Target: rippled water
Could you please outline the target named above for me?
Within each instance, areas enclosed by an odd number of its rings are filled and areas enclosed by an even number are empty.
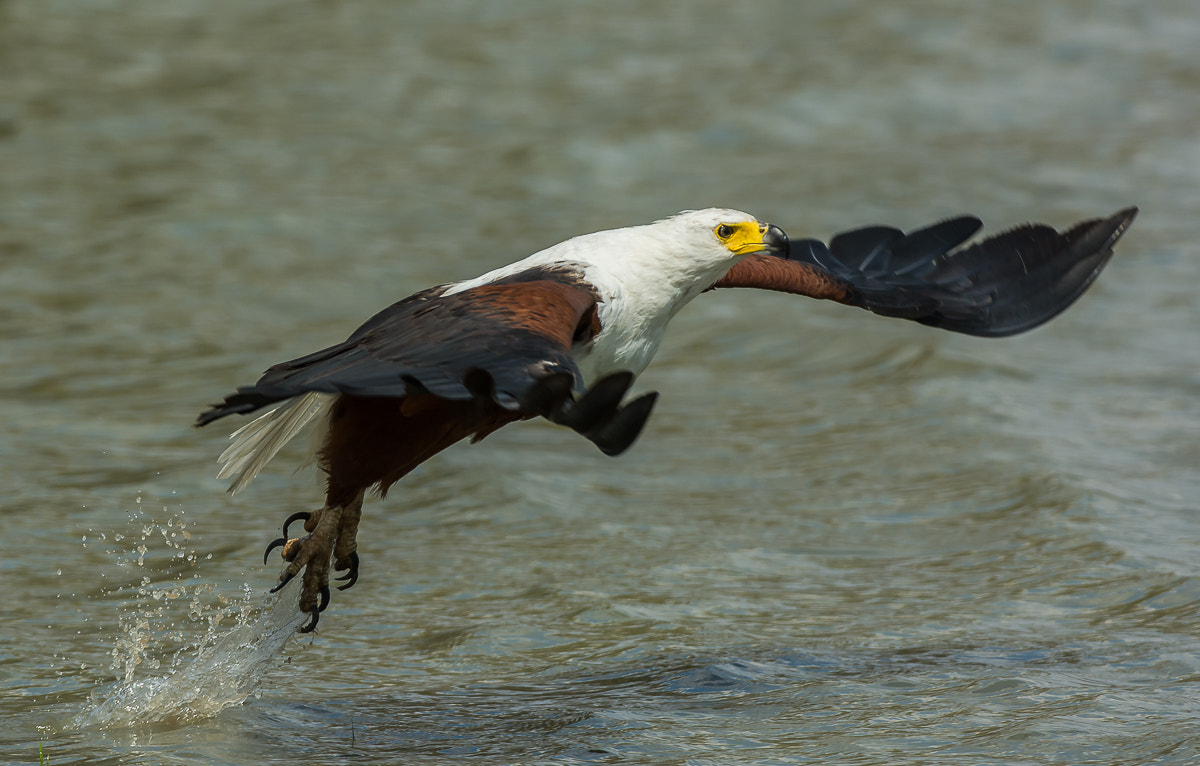
[[[1191,763],[1200,757],[1200,312],[1193,288],[1200,276],[1200,20],[1190,2],[939,3],[540,3],[60,2],[0,0],[0,461],[4,477],[0,571],[7,594],[0,632],[0,761],[53,763],[450,763]],[[259,557],[284,516],[320,500],[312,471],[291,475],[299,446],[235,499],[213,477],[225,432],[189,428],[196,411],[269,365],[341,339],[371,312],[425,285],[473,275],[574,234],[715,204],[744,208],[798,236],[820,236],[874,221],[912,228],[958,212],[978,213],[993,229],[1034,218],[1061,225],[1137,203],[1143,212],[1093,292],[1051,326],[1012,341],[980,341],[777,294],[710,294],[682,314],[641,385],[665,394],[643,439],[623,458],[609,461],[568,431],[527,423],[442,455],[365,510],[362,580],[322,617],[320,634],[283,642],[290,614],[265,595],[277,572]]]

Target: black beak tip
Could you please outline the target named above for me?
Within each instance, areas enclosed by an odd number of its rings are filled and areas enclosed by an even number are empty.
[[[773,224],[768,224],[762,240],[768,246],[769,251],[777,255],[786,256],[789,251],[789,240],[785,232],[779,227]]]

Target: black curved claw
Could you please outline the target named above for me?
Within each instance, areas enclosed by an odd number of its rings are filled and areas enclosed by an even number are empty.
[[[320,596],[320,600],[319,604],[316,608],[316,612],[323,612],[328,606],[330,599],[330,591],[327,585],[321,587],[319,594]]]
[[[315,608],[310,612],[312,621],[299,628],[298,632],[303,633],[309,633],[315,631],[319,618],[319,608]]]
[[[356,582],[358,577],[359,559],[357,552],[350,553],[348,573],[334,579],[341,581],[348,580],[344,585],[337,586],[339,590],[346,590],[353,586]]]
[[[306,521],[311,517],[311,513],[306,511],[301,511],[292,514],[284,521],[282,529],[284,539],[288,538],[288,526],[296,521],[302,519]]]
[[[267,547],[264,553],[264,565],[268,563],[268,558],[270,553],[274,548],[286,545],[286,540],[283,536],[272,541]]]
[[[288,571],[283,577],[277,585],[269,590],[269,593],[276,593],[284,587],[294,578],[295,574]]]

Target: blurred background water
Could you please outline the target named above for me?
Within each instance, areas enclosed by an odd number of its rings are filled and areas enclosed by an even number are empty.
[[[52,763],[322,763],[360,756],[374,763],[1191,763],[1200,757],[1200,311],[1194,293],[1200,274],[1200,18],[1192,2],[664,2],[405,2],[0,0],[0,467],[1,471],[0,761],[37,762],[39,743]],[[363,578],[322,617],[320,635],[295,640],[240,679],[249,701],[219,711],[181,702],[173,714],[105,728],[79,726],[122,681],[151,682],[197,667],[197,653],[268,614],[277,565],[259,559],[284,515],[320,501],[313,471],[290,474],[303,447],[290,448],[248,491],[231,499],[213,475],[227,428],[191,429],[195,413],[270,365],[340,340],[376,309],[427,285],[474,275],[581,232],[650,221],[681,209],[717,205],[745,209],[801,238],[879,222],[911,229],[960,212],[981,215],[992,232],[1029,219],[1063,226],[1134,203],[1143,210],[1105,274],[1078,305],[1046,328],[1010,341],[981,341],[784,295],[710,294],[679,316],[641,387],[664,392],[647,432],[627,456],[610,461],[567,430],[526,423],[432,460],[364,513]]]

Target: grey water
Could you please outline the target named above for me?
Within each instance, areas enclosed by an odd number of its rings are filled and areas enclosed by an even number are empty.
[[[1187,764],[1200,760],[1200,322],[1200,18],[1191,2],[657,2],[353,3],[0,0],[0,585],[0,762],[63,763],[510,763]],[[745,209],[797,236],[823,236],[873,222],[913,228],[962,212],[980,215],[991,232],[1030,219],[1065,225],[1135,203],[1143,210],[1102,278],[1076,306],[1045,328],[1003,342],[972,339],[787,295],[705,294],[679,316],[639,389],[663,392],[647,431],[628,455],[608,460],[575,435],[542,423],[519,424],[431,461],[364,511],[360,582],[335,598],[316,635],[296,636],[290,600],[267,596],[279,568],[260,559],[284,516],[320,501],[320,482],[297,444],[235,498],[213,476],[230,427],[190,428],[197,412],[272,364],[339,341],[375,310],[427,285],[475,275],[573,235],[715,204]]]

